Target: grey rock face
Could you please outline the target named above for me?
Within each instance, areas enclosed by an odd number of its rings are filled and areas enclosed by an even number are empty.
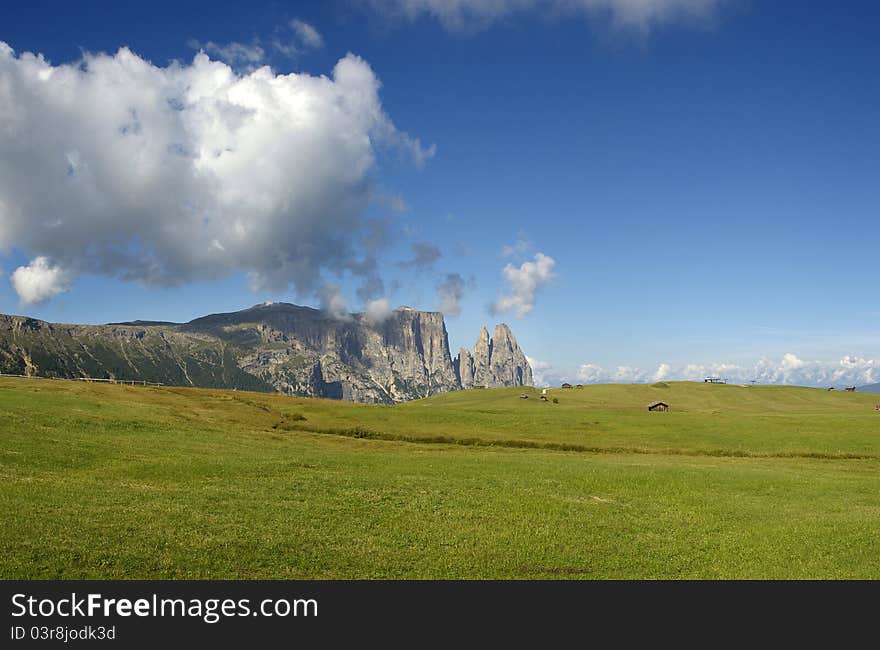
[[[494,382],[492,377],[490,364],[492,343],[489,337],[488,330],[483,325],[473,351],[473,364],[474,370],[473,383],[477,386],[492,386]]]
[[[454,362],[455,370],[459,381],[460,387],[464,389],[473,388],[474,384],[474,359],[470,352],[467,348],[461,348],[457,357]]]
[[[401,308],[396,310],[382,323],[371,323],[360,314],[340,319],[312,309],[280,303],[241,312],[206,317],[182,326],[191,331],[208,332],[219,338],[245,341],[250,349],[241,359],[241,368],[289,394],[335,398],[361,402],[391,403],[422,397],[457,389],[459,385],[448,346],[448,338],[442,314]]]
[[[491,339],[485,326],[481,330],[479,337],[475,345],[472,358],[464,348],[460,353],[457,361],[461,388],[477,386],[493,387],[533,385],[532,371],[526,357],[519,347],[507,324],[498,324]],[[471,382],[466,383],[466,374],[463,369],[468,365],[472,368]]]
[[[532,371],[526,357],[519,347],[507,324],[498,324],[494,331],[491,348],[490,368],[495,386],[512,386],[533,385]]]

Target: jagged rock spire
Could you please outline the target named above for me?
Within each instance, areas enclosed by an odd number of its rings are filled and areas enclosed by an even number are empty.
[[[466,348],[462,347],[459,352],[459,354],[454,363],[457,376],[458,376],[461,387],[465,389],[474,387],[474,361],[470,351]]]
[[[473,381],[474,385],[485,386],[493,385],[492,377],[490,368],[491,350],[491,342],[487,328],[483,325],[478,339],[473,350],[473,360],[474,372]]]
[[[462,389],[474,386],[484,386],[488,387],[532,385],[533,381],[531,368],[524,354],[519,347],[507,324],[498,324],[491,340],[487,328],[483,326],[473,351],[473,355],[469,354],[466,349],[462,349],[457,359],[457,371]]]
[[[519,347],[512,333],[506,324],[498,324],[495,329],[492,340],[491,350],[490,369],[496,386],[510,386],[533,385],[531,368],[524,354]]]

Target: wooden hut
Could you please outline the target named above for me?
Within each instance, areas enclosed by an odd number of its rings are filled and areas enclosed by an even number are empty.
[[[666,412],[670,410],[669,404],[661,401],[657,401],[652,403],[648,405],[647,409],[652,412],[657,411],[662,412]]]
[[[563,383],[561,387],[561,388],[566,389],[571,389],[574,387],[569,383]]]

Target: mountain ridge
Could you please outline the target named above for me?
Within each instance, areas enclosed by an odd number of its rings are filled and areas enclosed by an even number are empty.
[[[290,395],[324,397],[359,402],[394,403],[464,388],[458,362],[451,357],[443,314],[398,307],[380,322],[359,313],[336,317],[317,309],[279,302],[259,304],[239,311],[211,314],[183,323],[138,320],[102,325],[55,324],[24,316],[0,315],[0,373],[67,378],[85,377],[156,382],[165,384],[284,392]],[[506,324],[499,324],[494,331],[504,350],[479,385],[498,386],[532,384],[531,368]],[[490,356],[480,357],[487,369],[492,363]]]

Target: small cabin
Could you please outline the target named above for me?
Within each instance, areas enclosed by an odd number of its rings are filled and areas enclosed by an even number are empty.
[[[568,383],[563,383],[561,387],[561,388],[566,389],[571,389],[573,388],[572,384]]]
[[[652,403],[647,406],[648,411],[655,412],[667,412],[671,409],[667,403],[661,401],[657,401]]]
[[[583,386],[582,384],[579,384],[575,387],[582,390]]]
[[[540,400],[543,401],[547,402],[548,400],[547,396],[542,394],[540,397]]]
[[[523,393],[519,395],[520,399],[528,399],[529,396],[527,394]]]
[[[854,386],[849,386],[851,387],[847,387],[844,389],[848,392],[854,392],[856,391],[856,387]]]

